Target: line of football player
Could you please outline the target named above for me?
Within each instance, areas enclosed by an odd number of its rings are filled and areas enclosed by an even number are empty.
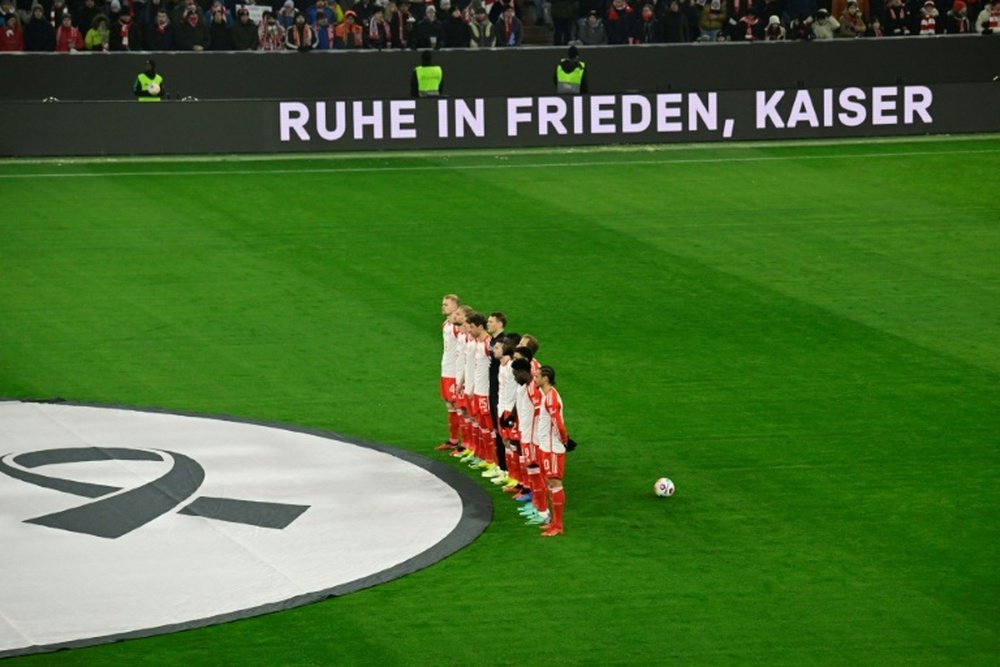
[[[535,336],[504,332],[507,318],[499,311],[487,316],[461,304],[458,295],[450,294],[442,298],[441,311],[446,318],[442,325],[443,345],[441,368],[441,396],[448,408],[449,439],[436,449],[446,451],[478,471],[521,504],[520,512],[527,524],[540,527],[545,538],[564,533],[563,513],[565,502],[563,483],[566,452],[575,448],[575,442],[568,437],[563,417],[562,399],[556,387],[555,369],[541,364],[535,357],[539,346]]]

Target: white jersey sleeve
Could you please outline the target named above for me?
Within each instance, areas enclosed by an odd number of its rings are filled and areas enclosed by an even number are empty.
[[[456,377],[456,368],[455,364],[456,356],[456,350],[458,346],[458,327],[446,319],[442,326],[443,344],[443,350],[441,362],[441,377]]]
[[[500,365],[498,373],[498,414],[503,414],[514,410],[515,406],[517,384],[513,376],[513,371],[509,363]]]

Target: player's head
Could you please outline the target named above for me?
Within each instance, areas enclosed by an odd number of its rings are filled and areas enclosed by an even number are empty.
[[[449,316],[461,305],[459,297],[454,294],[447,294],[442,298],[441,307],[442,315]]]
[[[486,324],[486,317],[476,311],[467,316],[466,321],[470,331],[475,336],[479,336],[485,330]]]
[[[540,387],[555,386],[556,382],[554,369],[550,366],[541,366],[538,372],[537,381]]]
[[[489,316],[487,320],[487,331],[494,336],[503,331],[507,322],[507,318],[505,314],[499,311],[494,311]]]
[[[432,52],[429,50],[424,50],[421,54],[421,61],[423,66],[427,66],[431,65],[432,61]],[[427,12],[431,14],[435,14],[436,10],[433,12]],[[431,10],[431,7],[427,8]],[[433,16],[430,17],[433,18]]]
[[[529,334],[524,334],[521,338],[519,345],[521,346],[530,348],[534,356],[538,353],[539,345],[537,338]]]
[[[522,345],[515,348],[512,356],[516,359],[521,359],[525,360],[529,362],[534,358],[534,354],[532,350],[527,347]]]
[[[522,358],[515,358],[511,363],[511,367],[515,381],[520,385],[525,385],[531,382],[532,378],[532,369],[530,361]]]

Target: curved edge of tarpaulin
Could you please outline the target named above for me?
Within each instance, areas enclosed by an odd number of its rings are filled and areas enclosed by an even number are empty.
[[[174,624],[53,644],[39,645],[0,652],[0,659],[92,646],[173,633],[246,619],[295,608],[379,585],[428,567],[468,546],[485,531],[492,519],[493,504],[487,493],[470,478],[449,466],[409,451],[338,434],[327,430],[267,421],[155,408],[141,408],[123,405],[76,402],[59,398],[45,399],[0,398],[0,402],[53,403],[82,407],[100,408],[208,419],[259,426],[300,433],[338,441],[374,450],[394,456],[426,470],[453,488],[462,500],[462,515],[454,529],[441,540],[426,550],[392,567],[341,585],[242,610]]]

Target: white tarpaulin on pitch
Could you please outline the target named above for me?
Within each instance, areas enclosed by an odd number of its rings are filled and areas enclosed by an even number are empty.
[[[424,467],[384,451],[315,434],[209,418],[70,405],[0,402],[0,656],[56,645],[78,645],[125,636],[136,636],[242,617],[356,589],[415,569],[444,556],[439,546],[463,521],[463,498],[454,486]],[[463,543],[470,542],[486,523],[482,522]],[[424,561],[409,568],[405,562]]]

